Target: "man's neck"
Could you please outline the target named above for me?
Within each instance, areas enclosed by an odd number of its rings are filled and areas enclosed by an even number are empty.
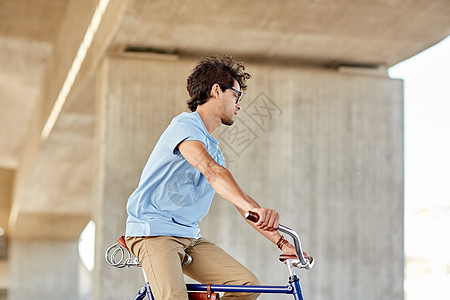
[[[209,103],[206,103],[196,108],[198,109],[196,110],[201,118],[208,132],[212,135],[212,134],[216,128],[217,129],[222,123],[220,117],[216,116],[213,111],[212,112],[213,107],[209,105],[206,105]]]

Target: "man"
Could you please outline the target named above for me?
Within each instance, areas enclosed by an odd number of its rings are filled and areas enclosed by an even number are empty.
[[[255,229],[279,247],[284,254],[295,255],[295,249],[277,231],[279,216],[276,211],[260,207],[257,202],[240,188],[229,171],[224,166],[224,158],[216,140],[212,137],[212,133],[222,124],[229,126],[233,124],[241,107],[240,102],[249,75],[242,64],[236,63],[229,57],[214,57],[206,57],[200,61],[187,79],[187,89],[191,98],[187,103],[192,113],[183,113],[175,117],[159,139],[143,171],[139,185],[128,200],[127,209],[128,215],[126,233],[126,241],[133,254],[138,257],[148,277],[155,299],[160,300],[188,300],[183,273],[201,283],[247,285],[259,285],[259,280],[251,272],[216,245],[200,236],[198,223],[208,213],[214,193],[234,204],[243,216],[248,211],[255,211],[261,217],[257,223],[249,222]],[[226,293],[222,299],[256,299],[258,294],[234,293]],[[190,265],[181,267],[186,252],[194,259]]]

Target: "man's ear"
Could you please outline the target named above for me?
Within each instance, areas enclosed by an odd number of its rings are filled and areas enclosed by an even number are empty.
[[[210,97],[219,99],[220,94],[222,91],[219,85],[217,83],[213,85],[210,92]]]

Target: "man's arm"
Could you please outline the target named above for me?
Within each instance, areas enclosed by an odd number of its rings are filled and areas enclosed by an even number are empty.
[[[260,216],[260,220],[254,224],[261,233],[265,231],[264,235],[273,233],[278,226],[279,215],[276,211],[269,209],[261,208],[257,202],[246,194],[239,186],[229,171],[225,168],[219,165],[209,154],[204,144],[198,141],[185,141],[178,144],[178,149],[183,156],[188,162],[199,170],[207,179],[216,192],[224,199],[234,204],[241,212],[252,211],[256,212]],[[270,240],[274,240],[273,236]]]

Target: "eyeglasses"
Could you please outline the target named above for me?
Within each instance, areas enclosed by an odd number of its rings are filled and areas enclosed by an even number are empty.
[[[243,94],[243,92],[235,89],[227,85],[221,84],[218,85],[223,89],[222,90],[228,89],[226,88],[230,89],[236,93],[236,97],[235,104],[237,104],[241,101]],[[222,88],[223,86],[225,89]]]

